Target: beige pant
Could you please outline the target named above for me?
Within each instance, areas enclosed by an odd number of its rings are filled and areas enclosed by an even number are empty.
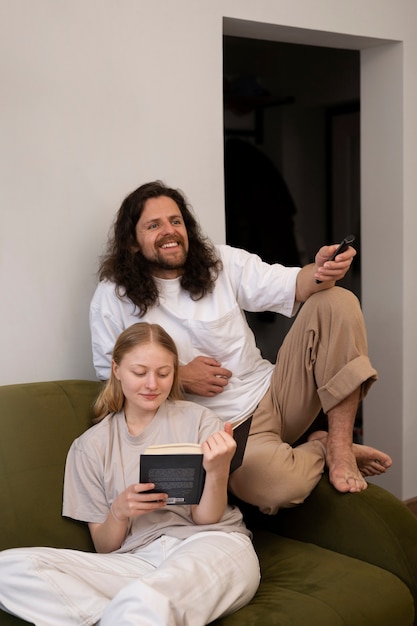
[[[264,513],[274,514],[281,507],[293,506],[302,502],[311,492],[320,479],[324,468],[324,448],[319,441],[308,442],[294,448],[290,446],[310,427],[322,407],[325,414],[360,387],[362,399],[378,376],[371,364],[368,355],[366,329],[358,300],[351,292],[338,287],[312,295],[302,307],[278,354],[269,389],[255,411],[242,467],[231,475],[230,490],[244,501],[257,505]]]

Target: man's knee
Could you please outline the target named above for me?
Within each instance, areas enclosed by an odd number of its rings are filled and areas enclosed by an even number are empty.
[[[310,306],[335,309],[343,313],[360,309],[360,304],[356,295],[351,291],[342,287],[336,286],[329,289],[314,294],[308,298],[306,302],[303,306],[306,307]]]
[[[347,333],[354,337],[359,335],[365,337],[366,333],[365,323],[359,301],[355,294],[348,290],[340,287],[333,287],[333,288],[314,294],[306,301],[300,311],[300,324],[304,325],[308,328],[312,327],[318,330],[326,330],[330,332],[329,339],[334,335],[333,330],[336,329],[343,333]]]

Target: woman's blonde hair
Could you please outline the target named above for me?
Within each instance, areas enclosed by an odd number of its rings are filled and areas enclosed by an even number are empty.
[[[172,354],[174,363],[174,372],[173,383],[169,394],[168,399],[173,400],[183,399],[183,394],[179,379],[179,363],[178,352],[175,343],[171,337],[160,325],[143,322],[139,322],[132,325],[122,332],[117,339],[114,347],[112,356],[113,362],[119,365],[126,354],[138,346],[148,344],[156,344],[162,347]],[[106,382],[95,403],[93,409],[95,417],[94,422],[98,422],[111,413],[119,412],[123,407],[125,400],[120,381],[114,375],[112,366],[109,380]]]

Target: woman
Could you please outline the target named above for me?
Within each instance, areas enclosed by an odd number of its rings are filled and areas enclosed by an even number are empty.
[[[88,523],[97,554],[51,548],[20,548],[7,550],[0,554],[0,604],[3,609],[38,625],[62,626],[78,624],[108,626],[151,625],[204,625],[245,605],[254,595],[259,583],[259,564],[240,511],[227,503],[227,486],[230,463],[236,448],[230,424],[225,424],[210,411],[196,404],[182,400],[178,377],[178,354],[173,340],[158,324],[137,323],[125,330],[119,337],[114,348],[111,375],[95,404],[96,424],[73,442],[67,457],[64,486],[63,515]],[[206,479],[199,505],[167,506],[167,494],[151,492],[153,483],[139,483],[139,455],[151,444],[201,442]]]

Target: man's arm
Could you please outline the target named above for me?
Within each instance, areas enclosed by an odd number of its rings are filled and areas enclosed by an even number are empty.
[[[315,262],[304,266],[298,274],[296,281],[296,302],[304,302],[313,294],[323,290],[331,288],[337,280],[341,280],[347,274],[357,250],[349,246],[346,251],[338,255],[333,261],[329,261],[330,256],[334,253],[338,246],[338,244],[327,246],[323,246],[316,255]],[[317,280],[322,282],[317,284]]]

